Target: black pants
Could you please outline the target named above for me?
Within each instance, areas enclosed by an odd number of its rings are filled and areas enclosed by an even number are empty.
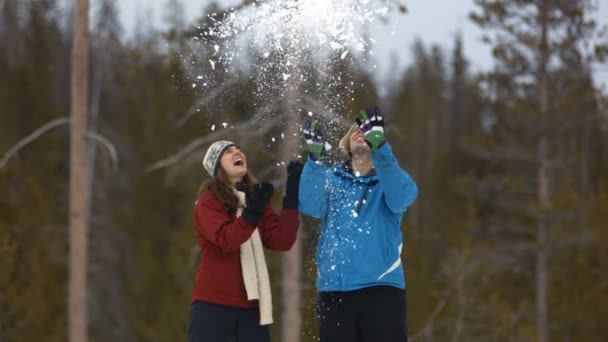
[[[386,286],[377,286],[354,291],[340,292],[320,292],[317,304],[317,312],[319,320],[321,342],[407,342],[407,332],[405,291],[397,288]]]
[[[270,335],[269,326],[261,326],[259,323],[260,317],[258,308],[246,309],[235,308],[202,301],[196,301],[191,308],[188,327],[189,342],[270,342]]]

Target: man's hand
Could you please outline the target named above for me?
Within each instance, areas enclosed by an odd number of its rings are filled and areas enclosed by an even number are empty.
[[[361,111],[360,116],[356,120],[357,124],[372,152],[376,151],[386,139],[384,133],[384,120],[381,112],[378,107],[368,107],[366,111]]]
[[[309,119],[305,124],[303,129],[303,133],[307,144],[309,153],[313,160],[318,161],[323,161],[326,155],[324,134],[319,125],[317,120],[313,120]]]

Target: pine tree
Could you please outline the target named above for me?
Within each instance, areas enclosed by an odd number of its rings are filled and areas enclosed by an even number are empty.
[[[0,286],[3,290],[3,306],[8,309],[0,317],[0,336],[8,341],[45,338],[51,341],[65,340],[66,332],[65,298],[66,260],[65,250],[67,243],[64,229],[66,217],[64,208],[67,196],[65,191],[67,176],[65,166],[65,135],[56,134],[28,144],[8,159],[1,169],[2,177],[0,187],[4,200],[0,216],[0,224],[4,232],[0,258],[4,259],[7,272]],[[59,39],[57,17],[48,13],[53,11],[52,2],[32,3],[5,1],[2,15],[9,24],[6,31],[12,35],[9,40],[18,39],[25,43],[18,46],[7,46],[2,55],[2,76],[0,80],[1,126],[9,128],[4,130],[0,142],[3,152],[40,126],[56,118],[62,109],[55,104],[52,94],[54,50],[61,47]],[[35,307],[35,303],[45,303],[33,310],[27,308]],[[35,216],[30,212],[35,207]]]
[[[500,238],[507,254],[495,253],[497,260],[507,261],[504,266],[514,269],[523,268],[535,286],[520,294],[528,301],[511,304],[522,316],[533,310],[534,326],[522,319],[517,321],[515,334],[530,339],[533,331],[541,342],[551,340],[550,325],[556,324],[550,306],[553,267],[551,261],[559,256],[561,245],[568,243],[572,236],[580,235],[578,224],[567,225],[559,216],[574,212],[574,207],[560,207],[561,197],[569,191],[570,185],[561,181],[573,174],[558,175],[554,165],[565,163],[559,156],[560,143],[565,137],[556,128],[568,122],[576,121],[579,114],[573,113],[562,119],[556,113],[560,112],[558,93],[554,87],[565,74],[555,67],[565,64],[570,49],[581,55],[590,54],[580,46],[595,35],[594,23],[588,17],[594,6],[591,1],[564,2],[541,0],[527,2],[509,1],[496,2],[479,0],[475,2],[482,12],[471,15],[473,20],[483,28],[494,33],[486,35],[486,39],[494,44],[493,51],[497,65],[489,83],[493,93],[492,118],[495,122],[490,132],[494,147],[487,155],[503,169],[494,183],[495,194],[491,200],[494,213],[489,219],[487,229],[495,230],[494,238]]]

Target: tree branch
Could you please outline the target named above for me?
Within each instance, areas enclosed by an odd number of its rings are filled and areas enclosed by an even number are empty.
[[[113,163],[112,163],[114,170],[118,171],[118,162],[119,160],[117,151],[115,147],[110,140],[101,135],[95,132],[89,132],[88,131],[87,136],[92,139],[95,140],[105,146],[109,153]]]
[[[61,117],[52,120],[39,128],[29,135],[25,137],[7,151],[0,161],[0,169],[5,167],[9,160],[20,150],[50,130],[61,125],[69,123],[69,117]],[[87,134],[88,137],[102,144],[108,151],[113,161],[114,170],[118,169],[117,162],[118,164],[118,154],[116,149],[109,139],[95,132],[89,131]]]
[[[424,328],[423,328],[417,333],[408,340],[410,341],[414,341],[418,339],[426,336],[427,339],[429,339],[432,332],[434,322],[443,309],[447,303],[447,296],[444,296],[436,305],[427,322]]]
[[[0,161],[0,168],[4,168],[10,158],[14,155],[21,149],[29,144],[35,140],[46,132],[54,128],[64,124],[69,123],[69,117],[62,117],[53,120],[44,125],[29,135],[24,138],[7,151],[3,157]]]
[[[520,150],[513,148],[506,147],[499,149],[491,150],[476,146],[465,146],[464,149],[467,152],[476,157],[488,160],[510,160],[533,163],[537,163],[537,158],[533,154]]]
[[[185,116],[178,121],[175,126],[177,129],[183,126],[197,113],[196,108],[207,104],[211,100],[216,98],[222,94],[229,89],[232,85],[236,83],[236,81],[232,81],[225,84],[218,88],[214,88],[210,93],[206,94],[203,98],[196,102],[196,104],[192,106]]]
[[[162,160],[155,162],[147,167],[144,171],[149,172],[153,171],[167,167],[178,162],[183,158],[188,155],[201,146],[209,142],[216,140],[226,133],[226,131],[218,131],[194,140],[181,150],[175,154]],[[254,117],[235,126],[234,129],[238,131],[245,130],[251,130],[251,127],[261,122],[260,118],[264,111],[259,111]],[[271,128],[280,122],[281,117],[277,116],[270,121],[264,122],[263,126],[264,132]]]

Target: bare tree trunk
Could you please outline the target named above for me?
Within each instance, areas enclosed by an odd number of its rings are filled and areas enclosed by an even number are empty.
[[[546,133],[542,132],[540,138],[538,148],[538,195],[539,211],[537,219],[537,244],[536,267],[536,296],[537,328],[538,338],[539,342],[548,342],[549,338],[548,309],[548,293],[549,273],[548,269],[549,247],[547,222],[545,213],[549,205],[550,199],[549,189],[548,148],[549,143]],[[541,117],[544,121],[548,113],[547,75],[548,57],[549,53],[548,48],[548,38],[547,34],[548,26],[548,5],[547,0],[543,0],[540,4],[539,12],[539,16],[541,28],[541,40],[540,44],[538,72],[539,94],[539,108]]]
[[[301,241],[303,232],[299,228],[298,237],[290,252],[285,255],[283,259],[283,295],[282,336],[281,341],[292,342],[299,342],[301,339],[301,299],[302,289],[301,285],[302,263],[302,250]],[[284,103],[285,113],[287,122],[285,136],[285,143],[282,155],[282,159],[285,163],[293,159],[298,154],[299,146],[299,117],[296,102],[299,97],[299,88],[296,82],[289,82],[286,91],[286,97]]]
[[[458,307],[457,312],[456,323],[456,327],[454,331],[450,340],[452,342],[457,342],[461,340],[464,329],[465,319],[466,302],[465,283],[465,278],[468,273],[464,271],[465,265],[462,272],[458,274],[456,281],[456,299]]]
[[[583,196],[590,193],[590,174],[589,170],[591,169],[590,163],[591,159],[591,153],[590,153],[592,122],[586,122],[582,130],[580,140],[581,147],[580,150],[581,151],[579,183],[580,183],[579,190]],[[586,121],[589,117],[589,114],[585,114],[584,118]]]
[[[549,251],[547,225],[545,217],[545,211],[549,203],[549,182],[547,168],[547,138],[542,136],[539,145],[538,156],[540,164],[538,172],[539,182],[539,188],[538,199],[540,206],[538,215],[536,269],[536,297],[537,319],[537,326],[539,342],[548,342],[549,338],[548,315],[548,265]]]
[[[19,3],[15,0],[7,0],[2,4],[0,4],[0,13],[4,17],[0,19],[3,21],[3,32],[0,32],[0,45],[2,45],[6,48],[5,52],[7,57],[8,66],[12,67],[16,65],[19,58],[22,54],[23,48],[23,44],[18,43],[21,38],[22,40],[22,35],[19,28]]]
[[[87,342],[87,336],[87,206],[87,156],[86,133],[87,129],[88,75],[88,20],[89,4],[88,0],[77,0],[76,5],[73,44],[72,49],[71,90],[70,162],[69,232],[70,240],[68,304],[68,333],[70,342]]]

